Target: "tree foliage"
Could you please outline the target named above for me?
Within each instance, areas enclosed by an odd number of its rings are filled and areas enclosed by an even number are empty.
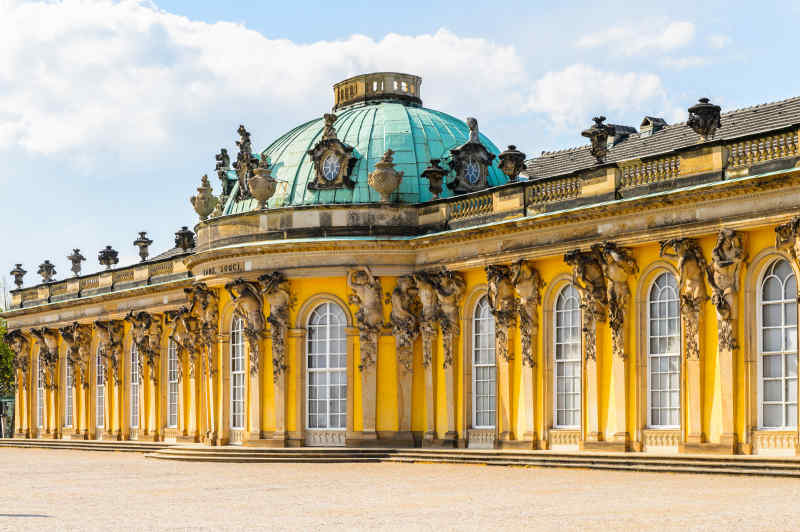
[[[15,384],[14,380],[13,354],[9,347],[3,340],[6,330],[6,324],[4,320],[0,319],[0,396],[10,395],[13,394]]]

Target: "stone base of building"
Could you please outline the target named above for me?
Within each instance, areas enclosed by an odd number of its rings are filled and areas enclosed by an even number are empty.
[[[534,440],[496,440],[494,443],[494,447],[498,449],[508,449],[529,450],[533,450],[538,448],[538,441]]]
[[[464,448],[466,444],[465,440],[459,438],[455,432],[447,432],[443,438],[431,437],[427,433],[421,442],[421,448]]]
[[[626,452],[629,450],[627,442],[623,441],[585,441],[580,444],[580,451],[605,452]]]

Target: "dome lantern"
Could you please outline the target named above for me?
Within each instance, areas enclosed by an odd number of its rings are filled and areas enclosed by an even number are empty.
[[[400,101],[408,105],[417,106],[422,106],[420,94],[421,77],[409,74],[389,72],[378,72],[351,77],[334,85],[334,111],[350,106],[382,101]]]

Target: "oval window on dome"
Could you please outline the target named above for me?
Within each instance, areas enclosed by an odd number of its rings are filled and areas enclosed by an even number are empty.
[[[480,176],[480,168],[478,163],[474,160],[470,160],[466,166],[464,175],[466,180],[469,184],[474,185],[478,184]]]
[[[329,181],[334,181],[338,177],[340,168],[340,162],[339,158],[335,155],[331,154],[324,159],[322,172],[325,179]]]

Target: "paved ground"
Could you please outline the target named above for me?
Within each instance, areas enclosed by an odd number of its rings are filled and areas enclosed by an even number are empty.
[[[0,493],[0,530],[266,530],[378,529],[395,530],[491,530],[523,527],[536,530],[714,530],[798,530],[800,519],[800,480],[762,478],[427,464],[363,464],[357,465],[263,464],[255,465],[184,463],[149,460],[138,454],[0,448],[0,474],[6,487]]]

